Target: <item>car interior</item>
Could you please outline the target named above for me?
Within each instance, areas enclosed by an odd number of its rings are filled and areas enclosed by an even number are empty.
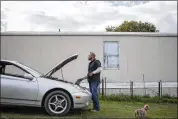
[[[1,64],[0,67],[0,74],[4,74],[5,70],[5,66]]]

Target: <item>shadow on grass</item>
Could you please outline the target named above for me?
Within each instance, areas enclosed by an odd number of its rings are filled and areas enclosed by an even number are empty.
[[[37,117],[41,116],[46,117],[50,117],[45,111],[43,108],[33,107],[24,107],[8,106],[9,107],[5,106],[1,106],[0,108],[0,112],[5,114],[8,115],[14,115],[12,116],[17,115],[24,115],[28,117],[35,116],[39,116]],[[70,116],[68,117],[75,117],[73,116],[78,117],[82,115],[82,114],[88,112],[86,111],[90,111],[87,109],[74,109],[76,110],[72,110],[64,117],[68,116],[66,117]]]

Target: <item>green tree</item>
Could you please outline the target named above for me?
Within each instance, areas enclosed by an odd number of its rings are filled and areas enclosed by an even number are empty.
[[[109,26],[106,28],[104,29],[108,32],[159,32],[159,30],[156,30],[156,28],[154,24],[148,22],[144,22],[138,21],[140,22],[134,21],[125,21],[120,25],[115,27],[113,26]]]

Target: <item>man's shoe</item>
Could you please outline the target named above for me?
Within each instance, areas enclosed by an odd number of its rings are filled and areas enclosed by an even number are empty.
[[[92,109],[94,110],[90,110],[93,112],[100,112],[98,110]]]

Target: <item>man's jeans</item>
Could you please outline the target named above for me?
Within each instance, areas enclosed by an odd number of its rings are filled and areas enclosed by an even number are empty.
[[[101,82],[95,81],[91,82],[89,84],[90,91],[92,95],[93,104],[93,108],[98,111],[100,110],[100,106],[98,96],[98,87],[100,83]]]

